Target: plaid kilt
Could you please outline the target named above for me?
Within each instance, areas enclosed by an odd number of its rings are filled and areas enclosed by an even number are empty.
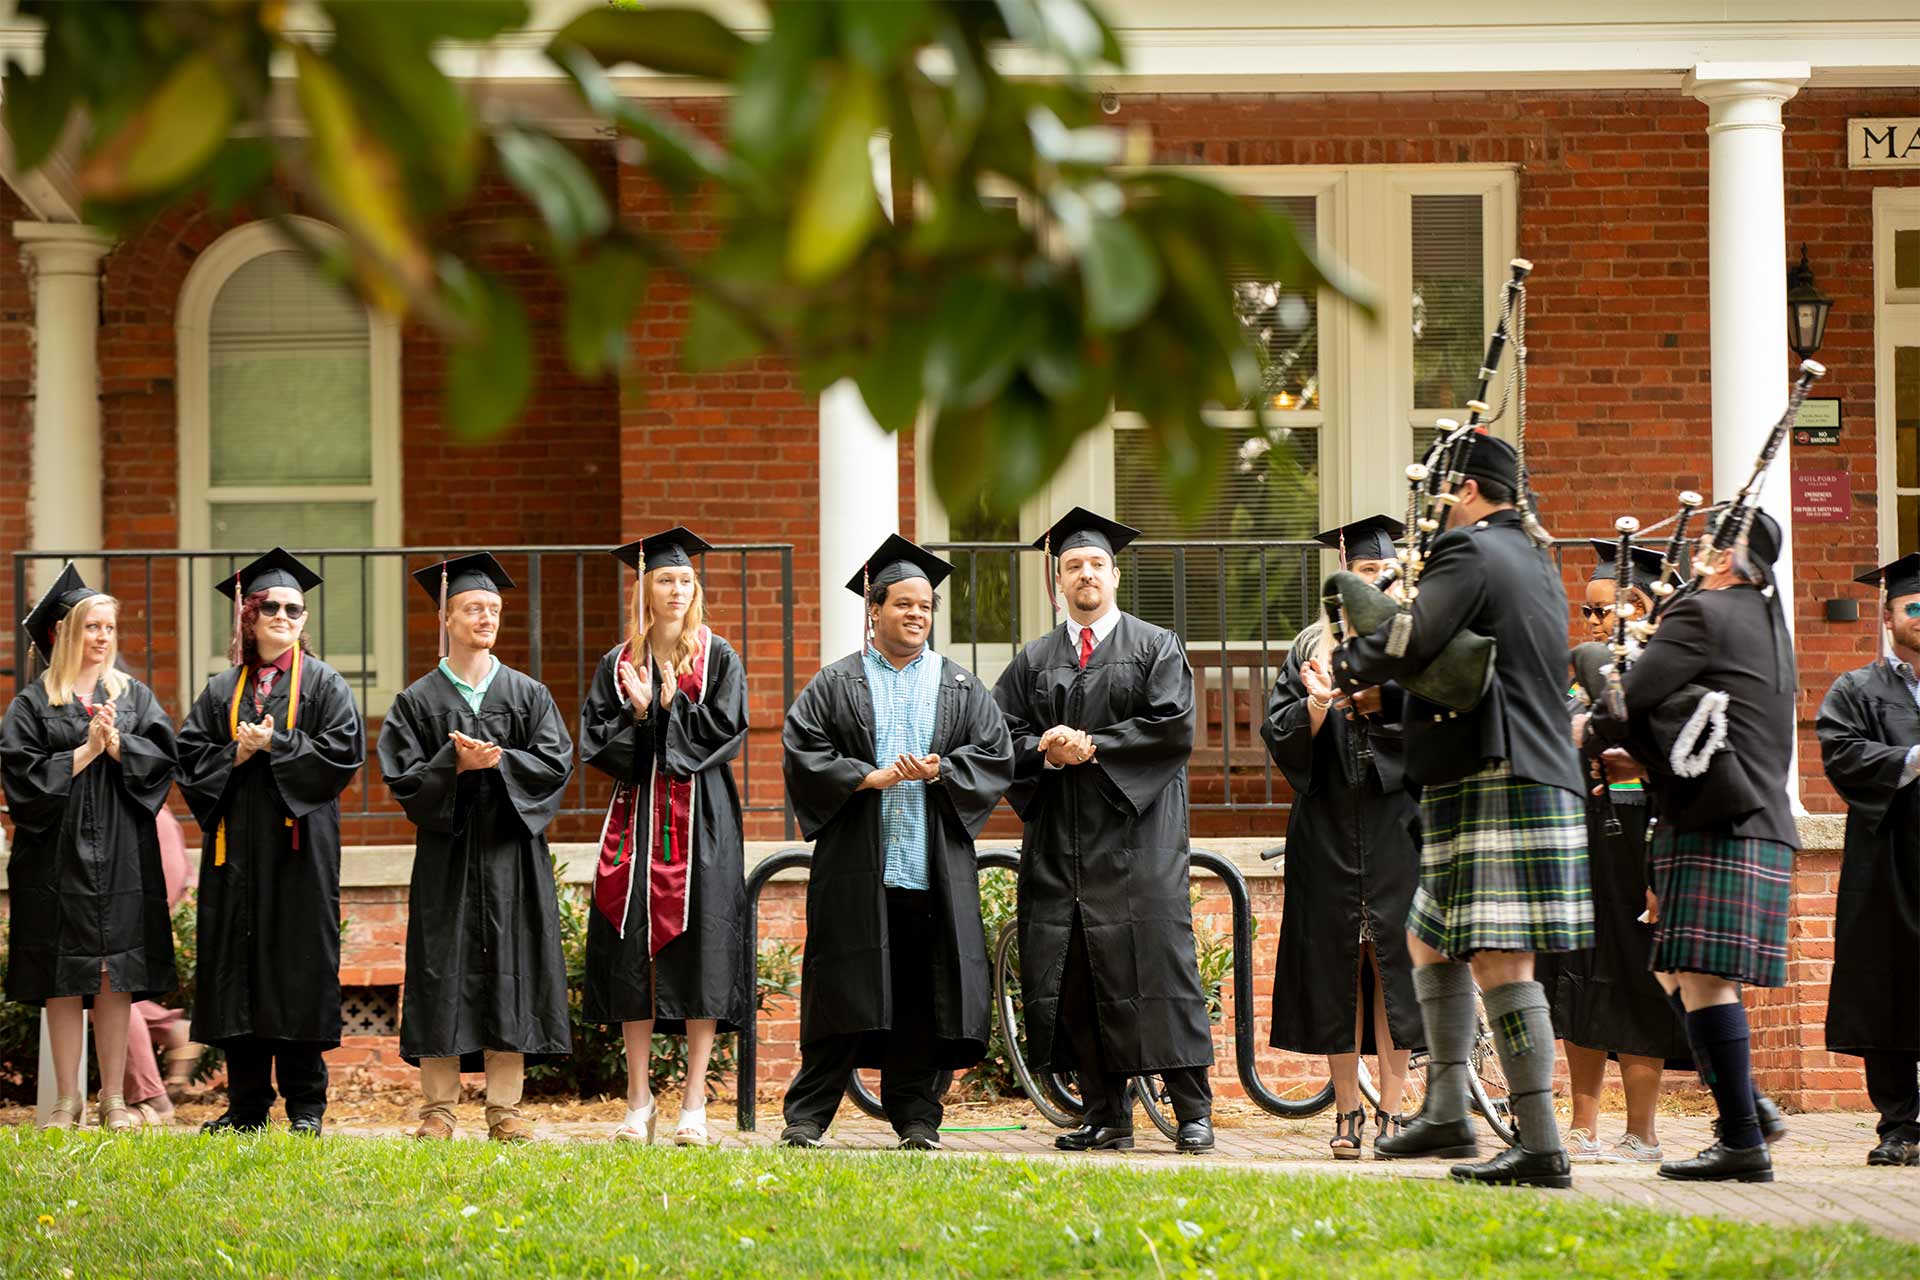
[[[1652,969],[1657,972],[1696,972],[1754,986],[1779,987],[1786,984],[1789,903],[1794,850],[1781,842],[1701,833],[1685,833],[1656,829],[1649,850],[1649,874],[1659,910],[1653,933]]]
[[[1420,881],[1409,914],[1408,928],[1425,943],[1453,959],[1464,959],[1479,951],[1565,952],[1592,947],[1594,939],[1584,800],[1576,793],[1514,777],[1504,761],[1459,781],[1424,788],[1421,806],[1423,837]]]

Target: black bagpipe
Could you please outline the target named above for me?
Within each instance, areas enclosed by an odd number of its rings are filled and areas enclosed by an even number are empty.
[[[1408,466],[1408,516],[1398,564],[1372,583],[1344,569],[1326,578],[1322,599],[1337,642],[1354,634],[1369,634],[1390,622],[1386,651],[1395,658],[1404,654],[1411,639],[1412,611],[1420,573],[1454,505],[1475,440],[1488,424],[1514,406],[1520,486],[1516,496],[1528,534],[1543,545],[1550,543],[1533,512],[1527,481],[1524,444],[1525,410],[1524,280],[1533,268],[1529,260],[1516,258],[1510,264],[1510,279],[1503,288],[1500,319],[1490,335],[1475,397],[1468,401],[1469,417],[1463,425],[1444,418],[1437,423],[1436,437],[1422,461]],[[1425,670],[1397,682],[1410,693],[1453,711],[1471,710],[1484,697],[1494,675],[1494,639],[1465,631],[1455,635]],[[1515,352],[1512,388],[1499,413],[1490,413],[1486,397],[1510,341]],[[1404,584],[1398,603],[1385,590],[1396,578]]]

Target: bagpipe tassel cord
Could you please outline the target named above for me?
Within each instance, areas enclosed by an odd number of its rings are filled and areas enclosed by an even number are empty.
[[[1527,350],[1525,332],[1525,284],[1519,283],[1503,295],[1503,308],[1508,314],[1513,356],[1510,390],[1515,414],[1515,448],[1518,479],[1516,498],[1523,529],[1534,543],[1542,549],[1550,548],[1553,540],[1540,521],[1534,503],[1527,456],[1526,432],[1527,418]]]

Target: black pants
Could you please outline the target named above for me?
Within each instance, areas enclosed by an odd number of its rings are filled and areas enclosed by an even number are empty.
[[[884,1038],[880,1098],[890,1123],[903,1136],[910,1124],[923,1123],[938,1127],[944,1115],[941,1098],[951,1073],[931,1065],[935,1036],[933,1017],[934,998],[932,892],[887,888],[893,1026],[885,1032],[825,1037],[803,1046],[800,1069],[787,1091],[782,1108],[787,1124],[812,1124],[824,1131],[836,1112],[865,1049],[871,1051],[877,1038]]]
[[[248,1037],[220,1041],[228,1066],[229,1113],[236,1122],[250,1124],[265,1122],[276,1098],[275,1079],[289,1119],[322,1116],[326,1110],[329,1073],[323,1054],[329,1045]]]
[[[1864,1053],[1866,1084],[1870,1100],[1879,1113],[1878,1135],[1882,1140],[1893,1139],[1911,1143],[1920,1141],[1920,1085],[1917,1081],[1917,1070],[1920,1066],[1920,1055],[1890,1051]]]
[[[1085,1123],[1100,1127],[1131,1128],[1133,1105],[1128,1093],[1129,1075],[1108,1070],[1099,1034],[1093,982],[1084,932],[1077,913],[1069,943],[1058,1012],[1059,1030],[1068,1036],[1077,1066],[1076,1075],[1086,1108]],[[1160,1071],[1179,1123],[1211,1117],[1211,1085],[1206,1067],[1178,1067]]]

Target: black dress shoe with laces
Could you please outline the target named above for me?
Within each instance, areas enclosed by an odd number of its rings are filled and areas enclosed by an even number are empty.
[[[307,1137],[318,1137],[322,1135],[323,1127],[322,1118],[318,1116],[302,1115],[291,1119],[289,1125],[289,1133],[294,1136]]]
[[[266,1119],[252,1120],[236,1119],[230,1111],[202,1124],[200,1132],[206,1134],[239,1133],[255,1133],[264,1131],[268,1127]]]
[[[1374,1144],[1375,1159],[1437,1158],[1466,1159],[1479,1156],[1479,1148],[1472,1122],[1466,1119],[1448,1122],[1434,1122],[1419,1114],[1406,1123],[1397,1133],[1379,1135]]]
[[[1920,1166],[1920,1145],[1908,1140],[1890,1137],[1884,1140],[1869,1153],[1866,1163],[1871,1167]]]
[[[1210,1119],[1204,1117],[1179,1124],[1175,1146],[1179,1152],[1193,1154],[1209,1152],[1215,1148],[1215,1138]]]
[[[1767,1095],[1756,1094],[1755,1105],[1756,1117],[1766,1144],[1773,1145],[1789,1134],[1785,1114],[1776,1102]]]
[[[1764,1143],[1748,1148],[1731,1148],[1717,1141],[1693,1158],[1666,1162],[1659,1167],[1659,1177],[1680,1180],[1757,1182],[1773,1182],[1773,1169],[1768,1148]]]
[[[1531,1152],[1520,1146],[1512,1146],[1483,1162],[1455,1165],[1450,1171],[1451,1177],[1458,1181],[1487,1185],[1533,1186],[1564,1189],[1572,1186],[1569,1158],[1565,1150],[1549,1152]]]
[[[1133,1146],[1133,1129],[1128,1127],[1083,1125],[1055,1138],[1056,1149],[1070,1151],[1107,1150],[1131,1150]]]
[[[914,1122],[907,1125],[898,1142],[898,1149],[920,1151],[937,1151],[943,1149],[937,1126],[922,1122]]]
[[[823,1145],[823,1132],[818,1126],[808,1123],[796,1123],[785,1126],[780,1137],[780,1145],[784,1147],[805,1148],[817,1148]]]

